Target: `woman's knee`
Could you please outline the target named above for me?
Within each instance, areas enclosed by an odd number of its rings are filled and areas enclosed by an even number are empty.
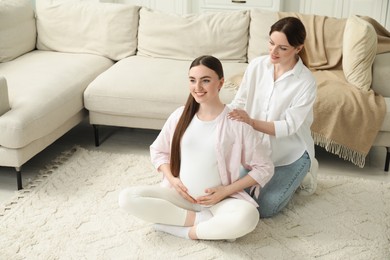
[[[133,188],[126,188],[124,189],[119,193],[118,200],[119,207],[128,211],[131,210],[131,207],[134,202],[136,199],[141,197],[141,193],[139,189],[135,187],[131,187]]]
[[[233,221],[229,224],[229,228],[236,231],[236,238],[243,236],[253,231],[256,227],[259,221],[260,216],[258,211],[257,208],[252,205],[249,205],[241,209],[235,216],[235,221]]]
[[[281,200],[280,194],[274,194],[270,192],[268,193],[263,195],[258,203],[259,205],[258,209],[260,216],[260,218],[269,218],[274,216],[280,212],[286,205],[291,197],[283,200]]]
[[[260,217],[261,218],[269,218],[275,216],[278,212],[278,211],[271,208],[269,208],[259,207],[258,209]]]
[[[247,214],[246,219],[247,223],[246,227],[247,229],[247,233],[249,233],[253,231],[256,227],[259,221],[260,216],[258,211],[256,207],[251,207]]]
[[[118,203],[120,208],[124,208],[124,209],[128,207],[129,202],[129,198],[130,198],[132,193],[130,188],[127,188],[123,190],[119,193],[118,199]]]

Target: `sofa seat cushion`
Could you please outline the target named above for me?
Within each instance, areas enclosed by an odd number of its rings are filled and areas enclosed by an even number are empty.
[[[187,61],[175,60],[137,56],[133,56],[122,60],[100,75],[89,85],[84,94],[85,106],[88,110],[106,114],[125,116],[131,116],[143,118],[162,119],[167,119],[170,114],[178,107],[184,104],[189,94],[188,81],[188,72],[191,61]],[[223,64],[225,75],[225,79],[244,72],[247,65],[246,63],[231,63],[225,62]],[[225,103],[229,103],[234,96],[235,92],[234,88],[224,87],[221,91],[221,98]]]
[[[89,54],[75,54],[44,51],[33,51],[6,63],[0,63],[0,74],[6,78],[8,86],[9,100],[11,109],[0,117],[0,145],[10,148],[20,148],[50,133],[71,117],[83,109],[83,92],[88,85],[95,77],[114,64],[111,60],[100,56]]]

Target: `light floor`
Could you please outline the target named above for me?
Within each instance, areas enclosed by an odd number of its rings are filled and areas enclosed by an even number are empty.
[[[94,142],[93,129],[86,120],[81,123],[58,140],[39,154],[26,163],[22,168],[23,183],[24,185],[35,178],[36,174],[64,151],[68,150],[77,145],[87,149],[119,153],[133,153],[149,155],[149,145],[153,142],[159,131],[149,130],[112,127],[103,127],[100,129],[102,142],[99,147],[95,147]],[[316,156],[319,162],[319,175],[342,175],[374,180],[390,182],[390,174],[383,169],[385,158],[385,148],[373,148],[367,158],[365,168],[359,168],[351,163],[325,151],[323,148],[316,147]],[[16,176],[14,168],[0,167],[0,205],[8,202],[13,196],[16,190]]]

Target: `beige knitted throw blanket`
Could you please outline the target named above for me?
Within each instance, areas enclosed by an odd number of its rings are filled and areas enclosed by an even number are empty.
[[[365,91],[360,90],[349,83],[346,79],[342,70],[342,49],[344,29],[347,19],[340,19],[323,16],[308,15],[286,12],[278,12],[279,18],[290,16],[298,17],[305,25],[307,32],[307,37],[304,51],[301,55],[303,61],[308,68],[312,70],[317,82],[317,97],[314,107],[314,119],[311,129],[315,143],[330,152],[361,167],[365,165],[365,159],[383,122],[386,110],[386,105],[383,97],[371,90]],[[390,52],[390,34],[375,20],[362,17],[373,25],[378,35],[378,48],[377,53]]]

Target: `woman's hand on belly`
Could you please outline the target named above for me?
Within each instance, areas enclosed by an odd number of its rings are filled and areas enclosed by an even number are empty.
[[[205,192],[207,195],[196,198],[196,202],[201,205],[207,206],[214,205],[221,201],[227,197],[229,196],[229,195],[225,186],[216,186],[218,187],[210,188],[206,189]]]
[[[179,178],[175,177],[170,180],[170,182],[173,188],[185,199],[191,203],[197,203],[195,199],[188,194],[188,190]]]

